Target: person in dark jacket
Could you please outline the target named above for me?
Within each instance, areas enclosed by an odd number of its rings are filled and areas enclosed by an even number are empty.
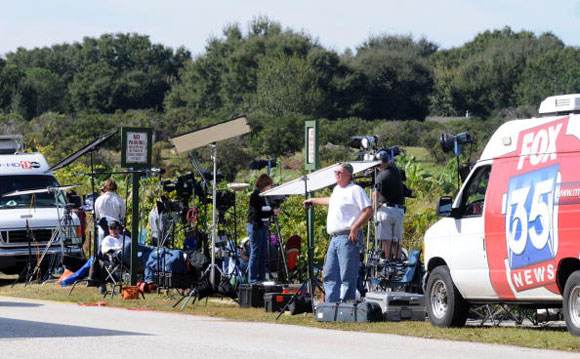
[[[388,151],[382,151],[379,155],[381,162],[380,171],[375,180],[375,190],[373,194],[373,200],[376,201],[376,215],[375,219],[377,224],[376,237],[387,259],[395,259],[400,257],[400,246],[403,234],[403,221],[405,210],[405,187],[403,183],[400,170],[396,167],[394,156]]]
[[[260,193],[265,191],[271,188],[273,183],[272,179],[267,174],[261,174],[256,182],[256,186],[250,197],[248,215],[247,229],[250,240],[250,254],[248,266],[249,274],[249,283],[255,283],[265,280],[266,268],[267,238],[267,226],[269,218],[273,215],[273,210],[267,203],[265,198],[260,196]]]

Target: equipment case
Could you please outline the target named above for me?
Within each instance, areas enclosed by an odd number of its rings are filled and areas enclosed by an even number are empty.
[[[379,305],[383,314],[385,320],[390,321],[399,321],[403,320],[420,321],[424,321],[426,316],[425,307],[424,296],[421,294],[401,292],[368,292],[365,297],[365,301],[371,303],[375,303]]]
[[[376,303],[368,302],[361,302],[357,303],[325,303],[319,304],[316,308],[316,320],[323,322],[368,322],[381,321],[383,317],[380,306]]]
[[[254,307],[259,308],[264,307],[264,294],[269,293],[278,293],[282,292],[282,285],[275,285],[270,284],[266,285],[262,284],[240,284],[238,288],[238,298],[240,307],[245,308]]]

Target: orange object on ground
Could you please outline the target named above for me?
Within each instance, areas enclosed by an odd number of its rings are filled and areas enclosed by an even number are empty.
[[[122,288],[122,298],[125,300],[130,300],[139,299],[140,291],[139,287],[137,286],[127,286]]]
[[[71,275],[75,273],[67,269],[66,268],[59,278],[56,284],[58,285],[56,286],[60,286],[60,282],[66,279],[71,276]]]

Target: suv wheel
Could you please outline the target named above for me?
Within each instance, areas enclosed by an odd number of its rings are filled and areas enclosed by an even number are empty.
[[[577,270],[568,277],[564,290],[563,297],[563,312],[568,330],[572,335],[580,336],[580,270]]]
[[[429,276],[426,289],[426,307],[431,323],[436,326],[443,327],[459,327],[464,325],[466,321],[469,307],[467,303],[463,298],[453,283],[447,266],[439,266],[434,269]]]

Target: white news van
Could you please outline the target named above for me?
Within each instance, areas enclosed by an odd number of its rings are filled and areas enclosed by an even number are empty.
[[[491,138],[461,188],[455,200],[448,197],[440,199],[437,211],[443,218],[429,228],[424,237],[425,265],[428,272],[425,289],[427,310],[432,324],[444,327],[465,325],[469,305],[487,303],[511,303],[543,308],[556,307],[562,308],[568,329],[573,335],[580,335],[580,94],[549,97],[542,102],[539,111],[541,117],[507,122],[498,128]]]
[[[22,153],[18,152],[21,148],[21,136],[0,136],[0,271],[9,274],[18,274],[23,270],[31,253],[32,264],[36,265],[37,258],[48,248],[46,260],[42,263],[48,263],[52,256],[64,254],[70,256],[81,257],[81,235],[79,218],[73,213],[71,217],[74,235],[68,235],[61,243],[59,235],[64,232],[58,230],[59,218],[62,222],[64,199],[57,203],[54,193],[21,194],[17,196],[3,197],[3,195],[16,191],[43,189],[58,186],[58,182],[49,171],[49,166],[43,155],[39,153]],[[48,247],[47,243],[53,238],[53,233],[58,233],[54,237],[52,245]]]

